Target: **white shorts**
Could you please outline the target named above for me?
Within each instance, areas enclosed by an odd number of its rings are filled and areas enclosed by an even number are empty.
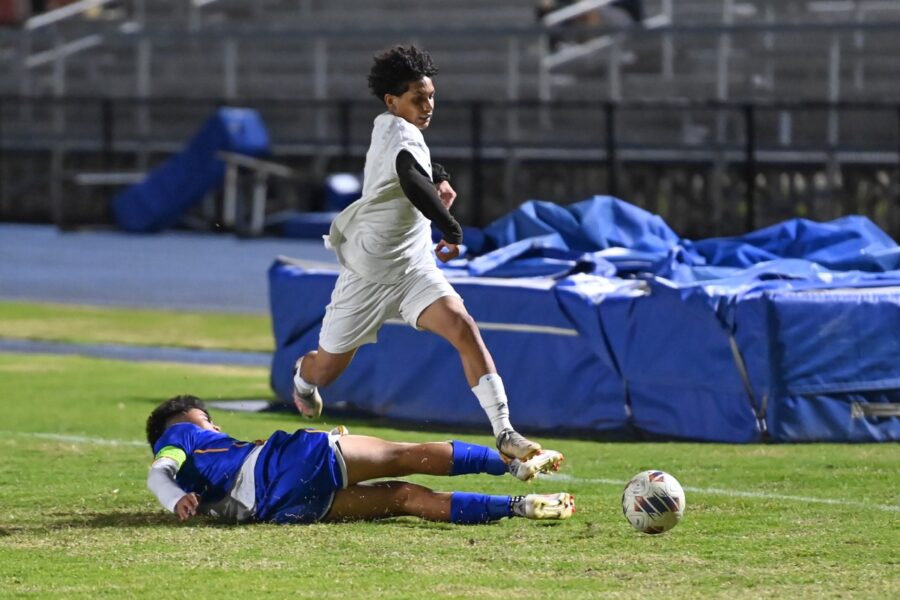
[[[387,320],[399,317],[417,330],[417,320],[425,309],[440,298],[450,296],[461,299],[438,266],[417,269],[408,273],[397,283],[383,284],[369,281],[342,267],[324,317],[318,344],[326,351],[335,354],[347,352],[364,344],[377,342],[377,332]]]

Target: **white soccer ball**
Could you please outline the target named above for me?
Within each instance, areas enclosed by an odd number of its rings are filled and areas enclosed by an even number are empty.
[[[676,526],[683,516],[685,508],[685,494],[679,482],[670,474],[656,470],[648,470],[635,475],[625,486],[622,498],[622,508],[625,517],[636,530],[649,534],[658,534],[669,530]]]

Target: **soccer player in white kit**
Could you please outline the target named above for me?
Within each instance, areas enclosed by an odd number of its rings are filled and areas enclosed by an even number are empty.
[[[467,381],[491,423],[500,454],[525,461],[541,453],[541,446],[517,433],[510,422],[508,404],[503,384],[473,318],[469,315],[462,300],[435,263],[434,256],[445,262],[458,256],[463,230],[448,210],[457,196],[443,167],[433,164],[421,131],[429,127],[435,106],[435,88],[431,77],[437,73],[429,54],[412,46],[398,46],[375,56],[368,80],[371,92],[385,104],[386,111],[376,117],[366,158],[362,196],[335,218],[325,244],[336,252],[341,270],[322,323],[318,350],[311,351],[298,360],[294,371],[294,402],[301,414],[312,419],[321,415],[322,403],[317,387],[329,385],[346,369],[360,345],[376,342],[377,332],[386,320],[399,316],[416,329],[432,331],[449,341],[459,353]],[[444,238],[432,249],[431,222],[439,228]]]

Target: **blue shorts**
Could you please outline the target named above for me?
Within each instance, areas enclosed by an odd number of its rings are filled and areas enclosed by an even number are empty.
[[[283,431],[277,431],[269,438],[261,451],[255,467],[256,507],[256,520],[280,523],[313,523],[324,517],[330,509],[336,491],[346,487],[346,469],[338,442],[339,436],[323,431],[308,429],[289,434]]]

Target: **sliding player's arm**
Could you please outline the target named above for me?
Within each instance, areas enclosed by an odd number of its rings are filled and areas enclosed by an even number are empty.
[[[186,493],[176,482],[176,475],[185,458],[184,450],[171,446],[163,447],[157,454],[156,458],[150,468],[147,478],[147,487],[156,497],[164,508],[174,513],[183,521],[194,515],[199,504],[199,498],[194,493]]]

